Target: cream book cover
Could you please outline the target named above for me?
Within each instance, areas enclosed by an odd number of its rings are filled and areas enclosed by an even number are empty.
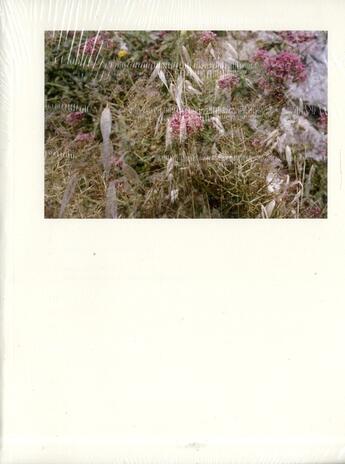
[[[344,1],[274,0],[263,1],[189,0],[172,2],[155,0],[1,0],[0,84],[1,110],[1,437],[0,460],[1,464],[226,463],[345,463],[345,403],[344,190],[343,171],[345,104],[345,62]]]

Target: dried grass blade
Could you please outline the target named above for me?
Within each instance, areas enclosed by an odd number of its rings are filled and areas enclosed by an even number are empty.
[[[178,107],[179,111],[182,111],[182,95],[184,80],[181,74],[178,77],[176,85],[175,94],[175,100]]]
[[[226,42],[226,46],[227,45],[230,52],[233,58],[238,59],[238,54],[237,52],[230,42]]]
[[[169,92],[169,86],[168,86],[166,78],[164,73],[161,69],[160,71],[159,69],[158,76]]]
[[[286,145],[285,152],[287,164],[288,164],[288,168],[291,169],[292,165],[292,154],[291,149],[289,145]]]
[[[111,144],[110,137],[112,121],[111,114],[109,107],[107,106],[102,112],[101,116],[100,127],[102,135],[103,140],[102,151],[102,160],[103,168],[105,172],[107,178],[109,174],[111,163],[111,158],[113,154],[113,148]]]
[[[116,219],[118,217],[117,214],[117,201],[116,188],[115,181],[111,181],[108,186],[106,194],[106,196],[105,217],[108,218]]]
[[[108,177],[111,165],[111,160],[113,153],[113,148],[109,139],[109,141],[103,143],[102,150],[102,163],[104,171],[105,171],[106,177]]]
[[[186,67],[187,72],[194,81],[201,87],[203,85],[203,81],[200,78],[195,72],[189,65],[185,64],[185,69]]]
[[[63,196],[58,217],[61,218],[63,217],[64,213],[65,210],[73,195],[74,194],[78,179],[78,177],[77,173],[74,173],[70,178],[68,182]]]
[[[172,142],[172,133],[170,125],[171,120],[169,117],[167,120],[166,126],[165,143],[165,149],[167,149],[171,146]]]
[[[191,63],[191,59],[189,54],[188,51],[184,45],[182,47],[182,55],[186,63],[189,64]]]
[[[103,141],[105,141],[109,140],[111,129],[112,122],[111,113],[109,107],[107,106],[102,112],[100,125]]]
[[[150,83],[155,79],[158,74],[160,70],[161,66],[160,62],[158,62],[158,63],[155,67],[155,68],[150,77],[148,81]]]
[[[141,183],[140,178],[136,171],[130,166],[128,164],[124,163],[122,169],[124,174],[130,182],[137,184],[139,184]]]

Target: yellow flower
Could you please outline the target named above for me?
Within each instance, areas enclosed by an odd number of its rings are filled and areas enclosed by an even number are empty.
[[[127,56],[128,55],[128,51],[124,49],[120,49],[117,54],[117,55],[119,58],[123,58]]]

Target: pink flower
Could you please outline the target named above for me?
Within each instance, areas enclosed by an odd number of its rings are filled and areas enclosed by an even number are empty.
[[[88,54],[88,55],[92,54],[94,50],[96,50],[100,47],[102,40],[100,36],[94,36],[87,39],[84,45],[84,53]]]
[[[90,133],[79,133],[74,140],[74,142],[79,143],[86,143],[94,140],[94,134]]]
[[[304,43],[313,40],[315,37],[315,33],[310,32],[306,31],[282,31],[278,33],[283,40],[289,43],[293,44]]]
[[[259,88],[262,90],[265,95],[266,95],[270,94],[273,90],[272,83],[271,83],[266,79],[263,77],[259,79],[257,83]]]
[[[115,156],[112,156],[110,162],[111,160],[111,164],[117,167],[117,166],[119,167],[123,167],[124,162],[123,157],[119,157],[119,158]]]
[[[328,122],[328,113],[324,112],[322,112],[318,119],[318,123],[321,129],[326,130],[327,130]]]
[[[305,80],[306,76],[306,69],[299,56],[293,53],[284,51],[275,55],[269,59],[266,69],[270,75],[276,78],[283,80],[301,81]]]
[[[76,111],[77,112],[72,112],[68,114],[66,118],[66,122],[69,124],[74,125],[81,121],[82,120],[84,116],[84,112]]]
[[[233,74],[228,74],[220,77],[218,81],[218,87],[221,89],[231,89],[239,84],[239,77]]]
[[[308,217],[315,218],[320,218],[322,214],[322,210],[320,206],[318,205],[313,205],[308,208],[306,212]]]
[[[254,55],[254,61],[262,63],[264,63],[268,60],[270,56],[267,50],[263,49],[258,49]]]
[[[170,121],[170,126],[171,132],[174,137],[179,137],[181,133],[185,130],[187,135],[193,134],[197,132],[203,128],[203,119],[201,115],[197,111],[189,109],[184,110],[175,112],[172,117]]]
[[[100,33],[97,37],[97,35],[91,37],[87,39],[84,45],[84,49],[86,54],[91,55],[93,52],[98,51],[102,44],[103,42],[103,47],[105,48],[109,48],[112,44],[112,40],[110,39],[106,33]]]
[[[279,82],[298,81],[303,81],[306,77],[306,68],[299,56],[294,53],[283,51],[273,55],[264,50],[258,50],[254,56],[254,61],[260,62],[269,76]]]
[[[217,36],[214,32],[210,31],[203,31],[200,36],[200,40],[204,45],[208,45],[208,44],[213,42],[216,40]]]
[[[260,149],[263,145],[263,141],[262,139],[258,137],[254,137],[251,141],[251,143],[252,147],[256,149]]]

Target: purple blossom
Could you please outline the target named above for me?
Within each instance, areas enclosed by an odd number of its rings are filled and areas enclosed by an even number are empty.
[[[291,44],[298,44],[308,42],[314,39],[315,37],[315,33],[306,31],[282,31],[278,33],[283,40]]]
[[[266,69],[271,76],[284,81],[288,80],[297,81],[301,81],[305,80],[306,76],[306,70],[305,66],[298,55],[285,51],[284,51],[277,54],[268,60],[268,64],[266,67]]]
[[[203,31],[200,35],[200,40],[204,45],[208,45],[208,44],[213,42],[216,40],[217,36],[214,32],[210,31]]]
[[[262,138],[258,137],[254,137],[251,141],[252,142],[250,142],[253,148],[258,149],[262,148],[263,144],[263,142]]]
[[[254,61],[262,63],[264,63],[269,59],[270,55],[267,50],[263,49],[259,49],[255,52],[254,57]]]
[[[84,112],[76,111],[77,112],[72,112],[67,115],[66,118],[66,122],[69,124],[74,125],[81,121],[82,120],[84,116]]]
[[[79,143],[85,143],[93,141],[94,138],[94,134],[90,133],[79,133],[74,140],[74,142]]]
[[[105,48],[109,48],[111,47],[113,43],[106,33],[100,33],[97,37],[97,35],[91,37],[87,39],[84,45],[85,54],[91,55],[94,51],[98,51],[102,44],[103,42],[103,47]]]
[[[189,109],[184,110],[175,112],[172,117],[170,121],[170,128],[173,136],[178,137],[185,127],[187,135],[189,135],[197,132],[203,128],[203,119],[201,115],[197,111]]]
[[[326,112],[322,112],[318,119],[318,124],[320,128],[326,131],[327,130],[328,122],[328,113]]]
[[[316,204],[314,205],[309,207],[306,211],[307,216],[313,218],[320,218],[322,214],[322,210],[320,206]]]
[[[100,47],[102,40],[100,36],[94,36],[87,39],[84,45],[84,52],[89,55],[93,53],[93,51],[98,49]]]
[[[254,61],[259,61],[270,77],[279,82],[298,81],[302,81],[306,79],[306,68],[300,57],[294,53],[286,51],[283,51],[276,54],[272,55],[265,50],[258,50],[254,56]]]
[[[222,76],[221,76],[218,81],[218,87],[221,89],[231,89],[239,84],[239,77],[233,74],[227,74]]]

